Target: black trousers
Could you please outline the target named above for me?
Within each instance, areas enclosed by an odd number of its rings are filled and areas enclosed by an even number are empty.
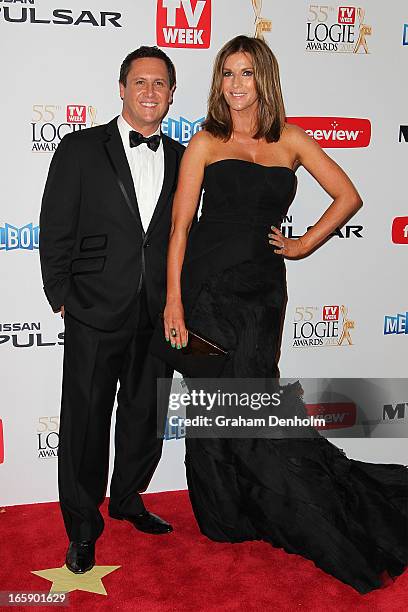
[[[157,377],[172,377],[172,371],[163,363],[147,351],[154,327],[148,313],[144,288],[127,322],[119,330],[110,332],[94,329],[65,314],[65,338],[58,469],[60,504],[69,540],[96,540],[103,531],[104,523],[99,507],[105,498],[108,475],[111,419],[116,392],[118,405],[116,415],[114,468],[111,482],[109,510],[114,513],[130,515],[142,512],[145,507],[139,492],[146,489],[161,455],[162,439],[157,438]]]

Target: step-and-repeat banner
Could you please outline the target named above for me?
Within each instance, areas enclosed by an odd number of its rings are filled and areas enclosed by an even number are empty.
[[[263,35],[279,59],[287,113],[290,120],[304,128],[348,173],[363,197],[364,207],[311,256],[303,260],[287,262],[289,294],[280,363],[283,377],[335,378],[359,377],[380,378],[401,378],[407,375],[408,325],[406,275],[408,248],[407,162],[408,144],[408,6],[406,0],[388,3],[366,0],[361,5],[323,4],[306,0],[111,0],[0,0],[1,90],[1,164],[0,257],[1,290],[0,323],[1,396],[0,405],[0,506],[57,499],[56,477],[63,342],[63,320],[51,312],[43,294],[39,260],[39,211],[43,188],[52,155],[64,134],[105,123],[121,111],[118,83],[119,66],[127,53],[143,44],[161,46],[176,63],[178,82],[174,100],[162,130],[185,145],[200,126],[205,114],[213,59],[223,43],[238,34]],[[343,419],[344,404],[334,402],[323,405],[336,431],[335,441],[352,457],[364,460],[408,463],[408,449],[403,438],[347,438],[348,418]],[[317,221],[331,200],[306,171],[298,170],[298,193],[282,226],[287,236],[298,236]],[[162,459],[149,490],[185,488],[182,429],[168,426]],[[400,396],[385,386],[378,399],[378,418],[403,424],[408,419],[408,396]]]

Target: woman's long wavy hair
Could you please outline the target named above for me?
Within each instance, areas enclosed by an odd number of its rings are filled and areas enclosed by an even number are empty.
[[[226,141],[231,137],[233,129],[232,119],[229,107],[225,100],[223,93],[223,72],[226,59],[231,55],[238,52],[243,52],[250,55],[253,63],[254,75],[258,97],[258,115],[255,139],[265,138],[267,142],[278,142],[285,123],[286,117],[280,81],[278,63],[274,54],[267,44],[263,40],[240,35],[227,42],[217,54],[214,64],[212,80],[208,103],[208,109],[203,128],[217,138]]]

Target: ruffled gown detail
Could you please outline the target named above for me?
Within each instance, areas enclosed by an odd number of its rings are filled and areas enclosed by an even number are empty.
[[[308,438],[290,438],[186,439],[186,464],[189,493],[194,513],[202,533],[213,540],[223,542],[262,540],[313,561],[316,566],[362,593],[382,587],[390,577],[394,578],[402,573],[408,564],[408,468],[402,465],[370,463],[349,459],[342,450],[314,430]],[[267,236],[271,225],[279,226],[293,199],[296,189],[296,174],[288,168],[277,166],[269,167],[231,158],[214,163],[206,167],[202,216],[190,233],[182,277],[183,297],[187,326],[230,350],[232,355],[221,377],[276,379],[279,375],[277,363],[286,299],[286,280],[284,258],[274,253]],[[284,398],[292,413],[306,416],[305,406],[295,385],[285,390]]]

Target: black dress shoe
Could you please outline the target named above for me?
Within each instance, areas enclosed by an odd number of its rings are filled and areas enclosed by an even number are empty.
[[[120,515],[109,511],[109,517],[120,520],[126,520],[132,523],[135,528],[143,532],[157,535],[158,534],[165,534],[173,531],[173,527],[158,516],[145,510],[142,513],[133,515]]]
[[[91,541],[84,541],[76,542],[70,541],[66,556],[66,565],[69,570],[74,573],[81,574],[86,572],[92,569],[95,563],[95,543]]]

